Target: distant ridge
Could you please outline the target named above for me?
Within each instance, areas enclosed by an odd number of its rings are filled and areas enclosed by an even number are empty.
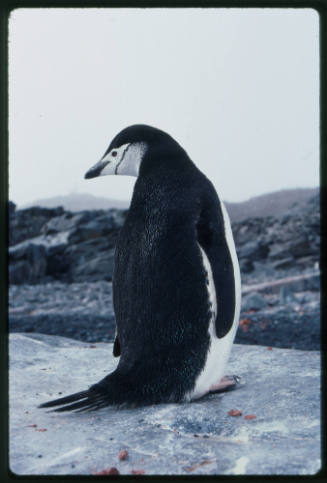
[[[279,216],[290,210],[295,204],[300,204],[304,203],[312,197],[319,193],[319,188],[305,188],[285,189],[250,198],[251,199],[241,202],[225,202],[226,207],[232,222],[242,221],[247,218],[256,217],[275,216]],[[59,206],[63,206],[65,210],[73,211],[73,212],[85,210],[106,209],[114,208],[121,209],[128,209],[130,202],[102,197],[97,197],[87,193],[74,193],[64,196],[59,196],[37,200],[19,207],[18,209],[22,209],[34,206],[39,206],[51,208]]]
[[[18,209],[23,209],[35,206],[39,206],[49,208],[53,208],[59,206],[63,206],[65,210],[74,212],[86,210],[107,209],[113,208],[122,209],[128,209],[130,203],[129,201],[119,200],[102,197],[97,197],[88,193],[73,193],[63,196],[58,196],[47,198],[39,199],[19,207]]]
[[[236,222],[241,221],[247,218],[273,216],[279,216],[290,210],[295,204],[300,204],[304,203],[319,193],[319,187],[314,188],[305,188],[285,189],[250,198],[250,199],[243,202],[224,202],[232,222]]]

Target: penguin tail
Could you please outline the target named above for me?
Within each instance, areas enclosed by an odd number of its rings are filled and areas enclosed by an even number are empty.
[[[108,380],[111,375],[106,378],[88,389],[88,390],[79,392],[60,398],[43,403],[38,406],[40,408],[57,408],[52,410],[56,412],[72,411],[81,412],[95,410],[117,403],[111,395],[113,394],[111,388],[110,380]],[[106,384],[102,383],[106,380]]]

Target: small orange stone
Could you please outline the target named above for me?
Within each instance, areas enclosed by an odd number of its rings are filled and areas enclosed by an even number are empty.
[[[244,419],[249,420],[255,419],[256,417],[256,415],[252,414],[247,414],[249,415],[245,415],[244,418]]]
[[[92,473],[95,475],[119,475],[120,473],[118,469],[114,467],[110,467],[110,468],[102,470],[102,471]]]
[[[273,347],[269,346],[268,345],[267,350],[272,350],[272,348]]]
[[[228,415],[233,416],[240,416],[242,415],[242,411],[233,409],[231,409],[228,413]]]
[[[244,332],[248,331],[249,327],[249,326],[251,322],[249,319],[245,318],[239,321],[239,325]]]
[[[121,450],[118,455],[119,460],[126,460],[128,456],[128,451],[126,450]]]

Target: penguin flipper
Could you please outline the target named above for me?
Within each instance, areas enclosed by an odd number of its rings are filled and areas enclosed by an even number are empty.
[[[222,338],[228,333],[233,326],[236,298],[234,271],[233,261],[226,236],[222,228],[229,221],[224,214],[224,209],[219,201],[219,210],[204,209],[201,213],[197,226],[197,238],[200,245],[208,258],[211,267],[217,300],[218,307],[215,324],[217,337]]]

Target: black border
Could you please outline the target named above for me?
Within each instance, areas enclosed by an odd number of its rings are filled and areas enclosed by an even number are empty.
[[[95,476],[90,475],[62,476],[17,476],[9,470],[8,377],[8,256],[7,252],[8,242],[8,22],[10,14],[16,8],[150,8],[295,8],[314,8],[320,16],[320,166],[321,240],[321,310],[322,330],[321,334],[322,364],[321,390],[322,400],[321,426],[322,446],[322,469],[315,475],[280,475],[257,475],[235,476],[203,475],[159,476],[144,475],[145,480],[160,481],[166,478],[180,480],[190,480],[194,481],[213,480],[225,481],[239,479],[254,481],[271,480],[303,481],[312,480],[318,482],[327,481],[326,450],[327,433],[326,424],[326,391],[327,387],[326,354],[327,349],[326,308],[327,281],[326,277],[327,257],[326,243],[327,237],[326,205],[327,183],[326,150],[327,139],[326,120],[327,97],[326,92],[326,75],[327,53],[326,39],[327,13],[327,0],[315,0],[311,1],[301,0],[272,0],[268,1],[252,0],[227,0],[223,1],[215,0],[190,1],[182,0],[104,0],[100,1],[60,0],[7,0],[0,3],[1,21],[0,25],[1,35],[1,72],[0,76],[1,98],[0,104],[1,112],[0,149],[1,154],[0,187],[0,309],[2,317],[0,328],[1,389],[0,396],[0,479],[5,482],[23,480],[33,481],[54,480],[73,482],[84,480],[114,479],[121,481],[136,480],[143,477],[127,476]]]

